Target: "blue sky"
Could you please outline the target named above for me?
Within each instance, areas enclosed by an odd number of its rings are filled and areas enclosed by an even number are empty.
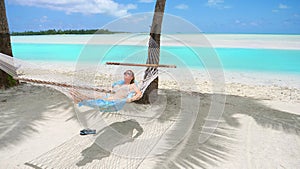
[[[181,32],[192,32],[193,30],[184,25],[189,24],[206,33],[271,33],[300,34],[300,0],[198,0],[167,0],[165,12],[169,17],[164,17],[166,24],[164,26],[165,30],[174,28],[174,31]],[[142,13],[149,12],[153,12],[155,4],[155,0],[52,0],[5,0],[6,8],[10,31],[35,31],[53,29],[98,29],[103,28],[116,29],[116,31],[140,31],[148,32],[152,14],[144,18]],[[119,27],[107,26],[107,24],[114,22],[122,23]],[[134,18],[134,22],[119,22],[125,18]],[[175,20],[181,20],[183,24]]]

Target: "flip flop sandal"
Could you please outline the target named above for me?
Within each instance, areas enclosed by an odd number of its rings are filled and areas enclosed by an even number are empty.
[[[80,131],[80,135],[85,135],[92,134],[96,134],[96,130],[92,129],[84,129]]]

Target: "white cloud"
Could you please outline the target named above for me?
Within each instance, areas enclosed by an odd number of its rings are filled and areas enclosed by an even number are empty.
[[[136,24],[141,24],[143,22],[147,21],[151,21],[152,17],[151,15],[129,15],[125,17],[124,17],[122,21],[123,21],[128,24],[133,24],[131,23]]]
[[[234,19],[234,24],[237,26],[246,27],[244,26],[258,27],[263,24],[263,22],[259,20],[253,21],[242,21],[238,19],[236,19],[235,21]]]
[[[239,20],[235,20],[236,25],[237,24],[240,24],[242,22]]]
[[[281,9],[285,9],[290,8],[288,6],[283,4],[279,4],[278,8]]]
[[[174,7],[177,9],[183,10],[188,9],[188,5],[184,4],[180,4]]]
[[[231,8],[231,6],[223,4],[225,3],[224,0],[207,0],[209,1],[205,4],[208,6],[213,8],[226,9]]]
[[[248,24],[239,20],[236,20],[233,22],[237,25],[242,26],[246,26]]]
[[[139,0],[140,3],[150,3],[154,2],[154,0]]]
[[[249,23],[251,24],[249,25],[253,26],[257,26],[261,25],[257,22],[253,21]]]
[[[138,32],[149,32],[150,30],[150,26],[152,22],[153,14],[153,13],[148,12],[150,13],[143,13],[128,15],[119,19],[116,20],[104,26],[104,29],[108,29],[114,31],[119,31]]]
[[[54,10],[63,11],[67,13],[68,14],[74,13],[93,14],[106,14],[118,17],[121,16],[127,15],[129,10],[137,8],[136,7],[136,5],[132,4],[125,4],[127,5],[117,3],[113,0],[62,0],[58,1],[40,0],[11,0],[11,2],[17,4],[25,6],[30,6],[46,8]]]
[[[221,4],[224,3],[224,0],[208,0],[207,5],[210,6],[216,6]]]
[[[42,23],[48,22],[49,21],[47,16],[44,16],[38,20]]]
[[[278,9],[273,9],[272,11],[273,13],[277,13],[281,11],[282,10],[284,10],[290,8],[288,5],[283,4],[279,4],[277,8]]]

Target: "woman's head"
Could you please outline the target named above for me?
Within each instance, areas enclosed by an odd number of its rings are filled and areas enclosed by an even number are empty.
[[[132,70],[126,70],[124,73],[124,78],[125,82],[127,81],[131,83],[129,84],[133,84],[135,80],[134,73]]]

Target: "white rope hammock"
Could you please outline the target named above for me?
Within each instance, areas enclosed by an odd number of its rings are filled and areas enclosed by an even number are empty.
[[[31,64],[23,60],[8,56],[8,55],[1,53],[0,54],[0,69],[12,76],[14,79],[22,81],[34,83],[47,85],[59,87],[64,88],[73,88],[87,90],[91,90],[99,92],[108,93],[113,93],[113,91],[109,89],[105,89],[96,87],[75,85],[69,83],[59,82],[55,82],[47,80],[35,79],[20,76],[23,74],[18,74],[17,72],[18,68],[22,67],[35,68]],[[159,46],[151,36],[149,40],[148,54],[149,56],[147,60],[146,64],[131,64],[119,63],[112,64],[110,65],[144,66],[149,67],[145,70],[144,79],[139,83],[139,87],[142,93],[143,94],[152,81],[158,77],[158,67],[163,67],[174,68],[177,66],[171,65],[159,65],[159,55],[160,51]],[[111,63],[113,62],[108,62]]]

